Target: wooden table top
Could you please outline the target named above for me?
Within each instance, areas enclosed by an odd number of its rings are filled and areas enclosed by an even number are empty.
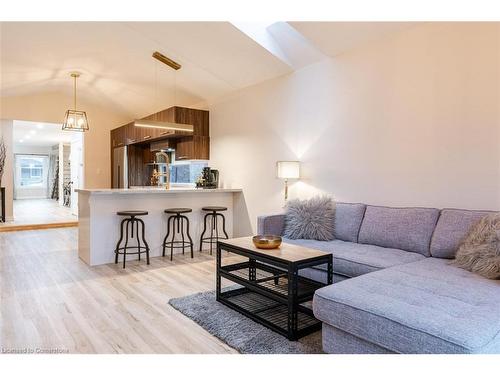
[[[287,243],[283,242],[278,249],[265,250],[256,248],[252,241],[252,237],[242,237],[238,238],[220,240],[219,242],[241,248],[254,253],[272,257],[289,262],[295,262],[302,261],[327,255],[331,254],[330,253],[297,245]]]

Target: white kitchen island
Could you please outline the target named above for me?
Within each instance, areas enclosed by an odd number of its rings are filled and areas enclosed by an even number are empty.
[[[190,221],[190,234],[194,243],[195,256],[199,249],[199,238],[203,228],[203,220],[205,212],[200,211],[203,206],[225,206],[229,210],[222,212],[226,218],[226,231],[231,238],[233,231],[233,212],[235,201],[239,200],[242,193],[242,189],[208,189],[178,188],[164,189],[151,187],[150,188],[112,189],[74,189],[78,193],[79,223],[78,255],[86,263],[92,266],[114,262],[114,250],[120,234],[120,223],[123,218],[117,215],[116,211],[135,210],[144,210],[150,213],[140,218],[144,220],[146,240],[150,246],[150,257],[161,256],[163,239],[166,234],[168,215],[163,212],[166,208],[184,207],[193,209],[191,213],[186,214]],[[126,260],[133,260],[137,256],[129,255]],[[204,244],[205,250],[210,244]]]

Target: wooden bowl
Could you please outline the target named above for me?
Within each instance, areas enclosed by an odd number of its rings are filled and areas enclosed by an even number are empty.
[[[272,235],[257,235],[252,238],[254,244],[257,248],[262,249],[278,249],[282,242],[282,238],[280,236]]]

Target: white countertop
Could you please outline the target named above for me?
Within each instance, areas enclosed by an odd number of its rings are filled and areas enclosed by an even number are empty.
[[[168,194],[191,193],[237,193],[242,192],[242,189],[233,189],[223,188],[211,189],[181,188],[176,188],[176,187],[168,189],[157,187],[135,187],[133,188],[118,188],[110,189],[112,188],[94,189],[75,189],[75,192],[89,194]]]

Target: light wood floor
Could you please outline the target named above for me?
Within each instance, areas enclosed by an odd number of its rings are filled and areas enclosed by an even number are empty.
[[[73,215],[69,207],[60,206],[57,201],[50,199],[20,199],[13,202],[14,219],[17,224],[46,223],[76,221],[78,220],[77,216]]]
[[[174,256],[174,263],[165,258],[152,258],[150,267],[143,262],[129,261],[125,270],[118,265],[88,266],[77,257],[77,230],[72,228],[0,233],[0,348],[49,348],[66,349],[71,353],[232,353],[236,352],[166,303],[171,298],[214,289],[215,283],[215,259],[205,254],[196,253],[194,259],[181,255]]]
[[[43,229],[52,227],[77,226],[78,222],[77,216],[73,215],[70,208],[59,205],[57,201],[49,199],[22,199],[13,201],[14,220],[6,223],[0,223],[0,232],[16,230]]]

